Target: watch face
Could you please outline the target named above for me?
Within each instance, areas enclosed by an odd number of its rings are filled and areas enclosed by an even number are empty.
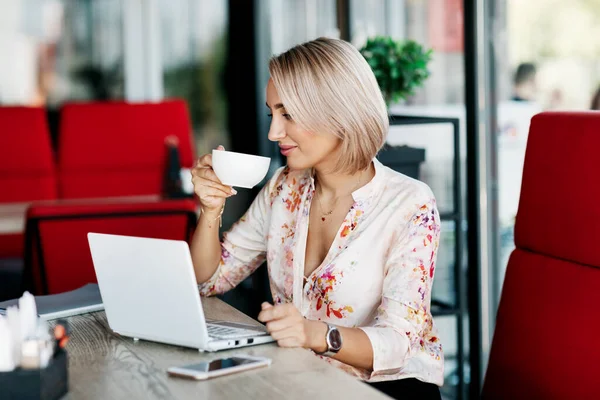
[[[330,331],[329,336],[329,343],[331,347],[331,350],[338,351],[341,349],[342,344],[342,340],[341,335],[339,330],[335,329],[334,329]]]

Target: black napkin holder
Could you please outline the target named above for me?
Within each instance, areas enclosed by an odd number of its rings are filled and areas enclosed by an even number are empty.
[[[10,372],[0,372],[0,400],[57,400],[64,396],[68,391],[68,359],[66,351],[59,349],[54,355],[52,359],[46,368],[34,370],[29,370],[18,368]]]

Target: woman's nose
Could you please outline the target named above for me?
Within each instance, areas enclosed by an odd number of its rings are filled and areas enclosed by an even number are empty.
[[[268,135],[268,139],[275,142],[279,141],[284,138],[286,137],[285,129],[283,124],[280,124],[273,120],[271,123]]]

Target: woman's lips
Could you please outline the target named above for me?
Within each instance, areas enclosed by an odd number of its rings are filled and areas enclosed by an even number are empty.
[[[298,147],[296,146],[278,146],[280,147],[280,151],[282,155],[287,157],[288,156]]]

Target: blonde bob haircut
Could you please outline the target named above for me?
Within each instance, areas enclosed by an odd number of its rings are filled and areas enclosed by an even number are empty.
[[[275,87],[287,112],[300,127],[310,132],[327,132],[341,138],[341,155],[333,172],[353,174],[367,168],[372,160],[385,143],[389,123],[386,105],[375,77],[370,67],[364,58],[354,46],[342,40],[327,38],[319,38],[296,46],[270,60],[269,71]]]

